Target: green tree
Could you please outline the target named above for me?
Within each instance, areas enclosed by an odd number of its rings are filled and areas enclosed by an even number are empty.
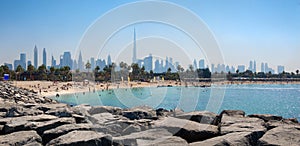
[[[88,73],[91,67],[91,64],[88,60],[85,66],[88,71]]]
[[[34,66],[30,64],[30,65],[27,66],[27,71],[28,71],[30,75],[30,79],[32,80],[32,74],[35,70]]]
[[[16,72],[19,76],[19,81],[21,77],[21,75],[24,71],[24,70],[21,65],[18,65],[16,69]]]
[[[95,67],[95,72],[98,73],[100,69],[100,67],[98,66]]]
[[[132,70],[131,75],[131,79],[134,80],[138,80],[138,79],[140,72],[140,66],[139,68],[138,64],[134,63],[131,65]]]

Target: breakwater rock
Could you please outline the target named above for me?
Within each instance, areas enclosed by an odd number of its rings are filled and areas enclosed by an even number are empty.
[[[153,109],[150,107],[144,106],[127,109],[122,109],[117,107],[80,105],[72,107],[38,95],[25,89],[17,88],[7,83],[0,82],[0,145],[87,145],[103,145],[107,146],[140,145],[162,145],[166,146],[181,145],[183,146],[188,145],[196,146],[201,145],[284,145],[299,145],[300,141],[300,125],[296,119],[285,119],[279,116],[264,114],[258,114],[248,115],[244,112],[239,110],[226,110],[218,114],[213,113],[206,111],[184,112],[178,110],[170,111],[166,109]]]

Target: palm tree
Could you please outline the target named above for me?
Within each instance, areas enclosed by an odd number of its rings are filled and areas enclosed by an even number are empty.
[[[298,77],[299,71],[300,70],[296,70],[296,73]]]
[[[95,71],[97,74],[99,72],[100,68],[99,66],[96,66]]]
[[[31,65],[31,64],[27,66],[27,70],[30,74],[30,78],[32,81],[32,73],[33,73],[35,69],[33,65]]]
[[[193,65],[189,65],[189,68],[192,73],[194,70],[194,69]]]
[[[38,71],[40,78],[40,79],[45,80],[47,79],[47,75],[46,74],[47,70],[45,65],[43,63],[42,65],[38,67]]]
[[[24,71],[24,70],[21,65],[18,65],[16,69],[17,74],[19,74],[19,81],[20,79],[21,73],[25,72]]]
[[[88,60],[85,66],[89,73],[89,69],[91,68],[91,64]]]

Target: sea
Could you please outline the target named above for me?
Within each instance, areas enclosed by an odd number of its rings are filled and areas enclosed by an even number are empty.
[[[245,111],[247,115],[252,114],[270,114],[283,116],[285,118],[297,118],[300,122],[300,84],[235,84],[231,85],[213,85],[210,87],[183,87],[179,86],[173,87],[154,87],[132,88],[123,88],[90,92],[69,94],[58,97],[53,97],[55,100],[72,105],[87,104],[94,106],[112,106],[124,108],[127,108],[139,106],[149,106],[155,108],[162,108],[170,110],[181,109],[186,112],[195,111],[210,111],[215,113],[219,113],[223,110],[229,109],[232,110],[241,110]]]

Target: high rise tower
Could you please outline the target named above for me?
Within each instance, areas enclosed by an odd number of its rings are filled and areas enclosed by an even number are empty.
[[[47,60],[46,57],[47,59],[46,55],[47,57],[45,47],[43,50],[43,63],[47,68]]]
[[[81,72],[83,69],[83,64],[81,50],[79,55],[78,62],[78,68]]]
[[[112,65],[111,57],[109,53],[108,57],[107,62],[108,67],[110,65]]]
[[[134,27],[134,38],[133,42],[134,40],[133,45],[133,54],[132,63],[137,63],[137,59],[136,50],[137,52],[136,47],[136,32]]]
[[[35,44],[34,53],[34,66],[37,70],[38,64],[38,50]]]

